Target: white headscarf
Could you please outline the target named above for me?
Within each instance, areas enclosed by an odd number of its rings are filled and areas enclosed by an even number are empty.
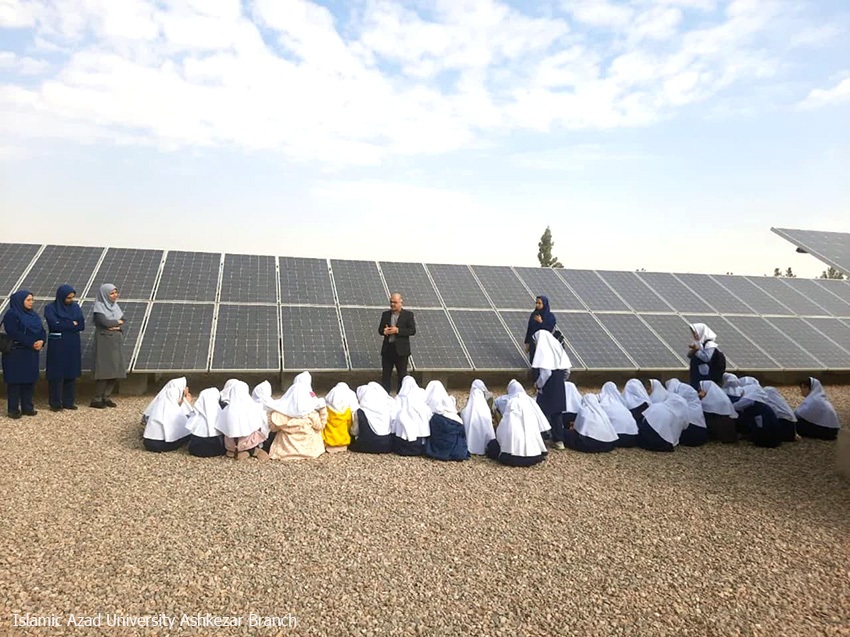
[[[231,379],[225,386],[221,393],[221,399],[227,403],[217,421],[216,428],[225,435],[232,438],[239,438],[246,437],[259,430],[266,434],[268,433],[268,417],[263,407],[252,399],[248,385],[242,381]]]
[[[325,398],[328,408],[337,413],[344,413],[347,408],[351,410],[353,416],[359,407],[355,392],[344,382],[338,382],[330,391]]]
[[[582,405],[582,396],[573,382],[565,381],[565,412],[577,414]]]
[[[432,413],[441,415],[462,424],[462,420],[457,411],[457,407],[455,398],[449,395],[443,384],[437,380],[430,381],[425,390],[425,400]]]
[[[511,380],[508,386],[509,403],[507,408],[510,409],[510,403],[518,401],[524,405],[523,410],[524,418],[528,419],[533,415],[536,420],[539,432],[547,431],[551,429],[551,425],[546,417],[543,413],[535,399],[528,395],[520,383],[515,380]]]
[[[401,387],[395,399],[394,416],[392,422],[392,433],[397,436],[407,441],[413,441],[430,436],[430,419],[432,412],[425,400],[425,391],[418,386],[414,378],[408,375],[403,378]]]
[[[484,455],[488,443],[496,437],[493,426],[491,412],[486,399],[490,393],[484,383],[480,380],[476,379],[472,384],[467,402],[462,411],[461,416],[466,435],[468,449],[471,454],[478,455]]]
[[[840,429],[840,423],[836,411],[829,401],[820,381],[814,377],[810,377],[811,389],[809,394],[798,407],[795,413],[798,418],[801,418],[815,425],[828,428],[836,429]]]
[[[667,381],[667,390],[671,393],[680,396],[686,401],[688,408],[688,423],[705,428],[707,427],[701,401],[696,390],[689,385],[681,382],[674,378]]]
[[[768,404],[769,399],[766,393],[761,387],[757,380],[756,383],[743,384],[739,386],[740,396],[738,400],[732,404],[739,413],[740,413],[757,402]]]
[[[787,420],[795,423],[797,419],[789,404],[775,387],[768,386],[763,388],[767,399],[767,403],[774,411],[778,418]]]
[[[212,438],[220,435],[219,431],[215,428],[222,411],[219,401],[220,393],[217,388],[211,387],[201,391],[194,404],[194,411],[189,417],[187,425],[188,431],[197,437],[204,438]]]
[[[717,337],[715,333],[704,323],[695,323],[690,325],[691,329],[697,334],[697,339],[695,343],[702,347],[708,348],[717,347],[716,339]]]
[[[581,408],[578,413],[574,426],[575,431],[581,435],[602,442],[613,442],[618,440],[618,434],[607,414],[600,404],[596,394],[587,394],[583,397]]]
[[[534,400],[524,401],[521,396],[514,399],[509,400],[506,407],[506,412],[502,418],[497,429],[496,435],[500,448],[500,452],[522,457],[533,457],[538,456],[546,452],[545,444],[540,433],[539,418],[543,417]]]
[[[642,382],[634,378],[627,381],[623,391],[623,397],[626,407],[631,410],[645,403],[648,404],[652,402]]]
[[[700,388],[705,394],[701,399],[702,408],[704,413],[716,414],[723,416],[728,416],[733,419],[737,418],[737,411],[726,393],[715,383],[709,380],[700,381]]]
[[[607,415],[618,435],[634,435],[638,434],[638,429],[637,424],[633,416],[626,406],[621,396],[614,383],[609,381],[603,385],[599,398],[599,403]]]
[[[505,415],[508,401],[515,396],[526,393],[523,387],[517,380],[513,379],[507,385],[508,394],[497,397],[494,401],[494,405],[501,415]]]
[[[563,347],[548,330],[539,330],[531,337],[535,340],[536,346],[534,356],[532,363],[532,368],[543,370],[567,370],[571,369],[571,362],[566,352]]]
[[[321,408],[322,404],[320,400],[313,391],[311,385],[311,376],[309,372],[302,372],[295,377],[293,383],[281,398],[276,403],[274,410],[293,418],[301,418],[307,415],[311,412]]]
[[[188,416],[191,412],[191,408],[186,400],[181,403],[186,385],[186,379],[181,377],[169,381],[157,395],[145,411],[147,419],[143,437],[148,439],[169,442],[174,442],[191,434],[186,427]]]
[[[272,411],[275,409],[271,406],[275,402],[272,398],[272,389],[269,381],[264,381],[257,385],[252,392],[252,399],[256,402],[264,407],[268,411]]]
[[[651,404],[643,411],[643,417],[662,439],[672,445],[677,447],[682,432],[687,425],[686,419],[687,407],[682,398],[674,394],[664,402]]]
[[[123,318],[124,314],[118,303],[110,300],[109,295],[113,290],[117,289],[115,285],[111,284],[102,284],[98,290],[93,308],[93,313],[99,313],[109,320],[119,320]]]
[[[650,398],[650,401],[655,403],[662,402],[667,399],[668,393],[663,384],[658,379],[652,379],[649,381],[652,392],[647,392]]]
[[[740,396],[744,394],[738,378],[736,375],[726,372],[723,376],[723,382],[722,389],[728,396]]]
[[[391,434],[391,416],[393,408],[393,400],[381,385],[373,381],[365,385],[358,387],[356,394],[360,408],[366,417],[371,430],[378,436],[385,436]]]

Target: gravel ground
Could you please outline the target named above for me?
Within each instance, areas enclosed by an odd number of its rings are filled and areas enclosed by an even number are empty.
[[[420,458],[376,457],[345,453],[297,463],[195,459],[182,451],[159,455],[143,451],[139,415],[151,397],[118,398],[119,409],[40,414],[17,422],[0,418],[0,444],[6,451],[0,493],[0,635],[116,634],[547,635],[850,635],[850,485],[834,473],[835,442],[805,440],[773,450],[713,444],[662,455],[631,449],[595,456],[563,451],[532,469],[509,469],[482,458],[450,465]],[[85,629],[67,626],[69,614],[139,616],[163,614],[177,621],[174,627]],[[182,614],[242,617],[240,628],[180,627]],[[251,612],[265,617],[294,615],[298,628],[252,628],[248,624]],[[59,628],[12,627],[13,613],[59,617]],[[844,424],[850,423],[850,387],[828,386],[827,390]],[[793,407],[800,399],[796,388],[783,388]]]

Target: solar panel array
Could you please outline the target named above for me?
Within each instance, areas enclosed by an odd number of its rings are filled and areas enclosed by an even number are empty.
[[[798,251],[802,251],[812,255],[846,275],[850,276],[850,233],[827,232],[780,228],[771,228],[772,231],[798,247]]]
[[[68,282],[76,288],[90,327],[83,333],[84,369],[91,369],[94,330],[91,321],[92,302],[101,283],[114,283],[119,289],[127,320],[125,342],[130,371],[140,372],[380,370],[381,337],[377,329],[389,292],[401,291],[407,307],[415,311],[418,332],[412,340],[412,367],[419,370],[521,370],[528,367],[524,346],[526,327],[537,293],[548,296],[575,370],[681,370],[687,367],[688,322],[705,322],[714,329],[732,370],[850,370],[850,282],[737,276],[364,261],[30,244],[0,244],[0,291],[3,310],[12,291],[24,287],[36,294],[38,311],[55,296],[57,286]]]

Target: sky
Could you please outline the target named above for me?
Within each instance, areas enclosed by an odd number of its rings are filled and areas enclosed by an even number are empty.
[[[537,264],[537,243],[548,225],[555,241],[554,253],[567,268],[758,274],[791,267],[799,276],[818,276],[825,266],[770,231],[774,227],[850,232],[850,5],[844,0],[404,0],[0,0],[0,241],[157,248],[317,257],[529,266]]]

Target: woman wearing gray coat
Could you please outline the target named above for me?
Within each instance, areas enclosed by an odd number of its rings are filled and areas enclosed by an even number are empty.
[[[116,380],[126,378],[126,364],[123,349],[123,337],[124,314],[117,302],[119,294],[116,286],[112,284],[100,285],[93,310],[93,317],[96,328],[94,353],[95,357],[94,368],[94,378],[96,382],[95,394],[89,406],[94,408],[117,407],[116,403],[110,399]]]

